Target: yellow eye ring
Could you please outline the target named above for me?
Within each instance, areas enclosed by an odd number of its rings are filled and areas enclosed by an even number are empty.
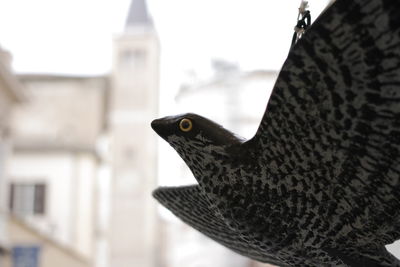
[[[192,130],[193,125],[191,120],[189,119],[182,119],[179,124],[180,130],[184,132],[188,132]]]

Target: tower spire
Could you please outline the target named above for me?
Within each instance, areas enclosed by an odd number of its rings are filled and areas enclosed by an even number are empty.
[[[146,0],[132,0],[126,22],[125,27],[125,29],[136,26],[152,26],[153,24],[152,20],[149,15],[147,9]]]

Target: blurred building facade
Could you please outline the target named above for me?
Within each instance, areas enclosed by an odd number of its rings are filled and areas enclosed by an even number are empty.
[[[93,265],[91,263],[87,258],[82,256],[73,249],[67,246],[63,245],[37,230],[29,224],[18,218],[13,216],[9,216],[8,226],[10,238],[10,243],[12,246],[12,257],[5,266],[6,267],[56,267],[89,267]]]
[[[14,150],[10,161],[8,202],[9,210],[12,214],[40,233],[52,239],[60,245],[69,247],[84,258],[90,263],[95,255],[97,198],[96,191],[96,185],[99,179],[98,174],[102,161],[97,149],[99,138],[105,133],[106,96],[108,89],[108,79],[104,77],[80,77],[53,75],[20,75],[19,80],[23,85],[27,99],[25,103],[16,109],[13,115],[13,129]],[[44,248],[37,244],[37,253],[42,254],[46,252]]]
[[[1,163],[6,162],[5,154],[12,141],[14,145],[7,155],[8,173],[1,165],[0,178],[7,177],[7,181],[0,179],[1,200],[0,225],[0,254],[7,252],[8,264],[18,267],[24,262],[29,262],[29,267],[44,266],[80,266],[117,267],[132,266],[149,267],[158,266],[157,214],[151,192],[156,187],[157,175],[156,141],[148,123],[156,116],[158,103],[159,51],[158,39],[144,0],[132,0],[124,33],[115,39],[113,68],[111,73],[103,76],[90,77],[44,74],[14,75],[10,73],[5,76],[0,67],[0,74],[4,81],[0,91],[2,112],[0,121],[2,137],[0,144]],[[17,106],[11,116],[11,106],[20,101],[17,88],[20,83],[26,99],[22,105]],[[4,230],[3,221],[8,223],[8,229]],[[7,137],[10,128],[13,134],[12,138]],[[4,59],[4,65],[10,64]]]
[[[7,189],[8,183],[7,179],[9,175],[9,165],[12,148],[11,115],[16,106],[24,100],[21,87],[16,77],[12,72],[10,67],[11,61],[11,55],[6,51],[0,48],[0,266],[5,266],[10,263],[10,244],[8,228],[8,218],[7,197]]]
[[[14,117],[19,115],[22,109],[33,102],[21,79],[14,74],[10,68],[11,58],[10,54],[0,49],[0,199],[0,267],[12,267],[27,266],[31,267],[42,266],[68,266],[87,267],[91,266],[89,261],[70,248],[52,239],[37,227],[35,227],[35,222],[28,222],[30,215],[34,221],[35,219],[32,213],[38,212],[44,217],[45,207],[50,205],[44,203],[46,199],[38,197],[44,195],[43,186],[30,186],[30,179],[24,180],[22,187],[15,188],[14,174],[16,170],[21,170],[30,165],[21,164],[15,169],[16,157],[20,157],[19,149],[21,145],[17,140],[21,133],[15,125]],[[37,174],[32,169],[29,176]],[[33,149],[30,153],[34,155],[38,152]],[[41,206],[36,205],[38,201],[43,202]],[[58,205],[64,203],[57,200]],[[58,196],[55,194],[52,200]],[[28,117],[26,122],[30,122]]]
[[[146,2],[142,0],[132,0],[125,27],[125,31],[114,40],[113,67],[111,77],[112,90],[110,95],[109,130],[112,157],[111,164],[112,181],[111,186],[111,206],[109,240],[110,252],[110,266],[126,267],[137,266],[158,266],[159,249],[158,242],[156,204],[150,193],[157,185],[156,142],[155,136],[150,127],[150,121],[157,116],[159,77],[159,44],[157,34],[147,10]]]

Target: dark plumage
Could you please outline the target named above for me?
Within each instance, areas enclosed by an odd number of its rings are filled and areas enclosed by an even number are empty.
[[[189,187],[159,188],[153,194],[160,202],[188,224],[220,243],[241,254],[257,260],[284,266],[400,266],[400,261],[387,252],[384,245],[400,239],[400,1],[388,0],[337,0],[309,29],[303,37],[292,49],[280,73],[258,131],[252,139],[245,141],[211,121],[194,114],[169,117],[153,121],[152,128],[173,147],[185,161],[199,183]]]

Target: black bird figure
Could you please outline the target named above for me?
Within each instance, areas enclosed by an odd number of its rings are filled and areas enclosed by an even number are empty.
[[[188,165],[199,185],[156,189],[153,196],[189,225],[232,250],[256,260],[281,266],[400,266],[400,261],[384,249],[386,245],[400,238],[400,0],[337,0],[315,22],[291,50],[277,80],[259,129],[251,140],[243,140],[210,120],[194,114],[189,114],[153,120],[152,128],[173,147]]]

